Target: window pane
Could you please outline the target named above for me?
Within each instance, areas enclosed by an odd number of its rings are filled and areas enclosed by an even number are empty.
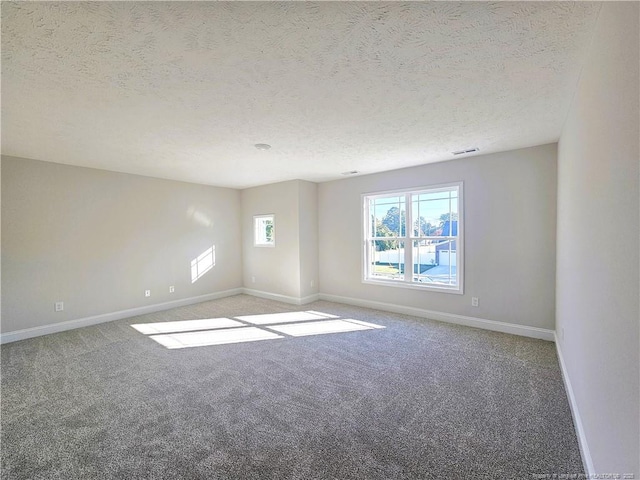
[[[370,200],[370,211],[373,218],[372,226],[373,236],[379,237],[392,236],[405,236],[406,211],[405,196],[391,196],[389,197],[375,198]]]
[[[437,229],[442,228],[443,217],[449,214],[449,199],[441,199],[439,200],[424,201],[420,202],[420,211],[428,223],[435,225]]]
[[[430,205],[426,202],[420,202],[417,195],[414,195],[412,203],[412,236],[417,237],[421,237],[435,235],[440,223],[434,219],[428,219],[426,216],[428,212],[425,206]]]
[[[453,221],[458,220],[458,199],[456,198],[452,198],[451,201],[451,211]]]
[[[265,242],[268,243],[272,243],[273,241],[273,220],[271,219],[264,219],[264,230]]]
[[[413,241],[413,252],[412,250],[413,266],[414,280],[416,280],[416,275],[422,275],[430,269],[436,266],[436,256],[435,245],[432,239],[423,239],[425,240]]]
[[[457,261],[456,240],[446,240],[440,241],[436,239],[414,241],[418,246],[414,248],[414,275],[413,280],[420,283],[446,285],[453,286],[457,285]],[[415,250],[421,253],[416,254]]]
[[[373,240],[370,244],[369,248],[371,253],[370,258],[371,262],[369,266],[369,270],[371,278],[397,280],[404,280],[404,242],[398,240],[394,240],[395,244],[390,248],[380,248],[379,241]]]
[[[426,236],[430,235],[443,236],[457,236],[458,206],[458,197],[445,199],[413,201],[413,224],[415,236]]]

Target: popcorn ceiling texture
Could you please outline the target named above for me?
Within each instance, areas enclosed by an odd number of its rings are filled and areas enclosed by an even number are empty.
[[[338,178],[341,171],[356,170],[367,173],[449,159],[452,151],[476,146],[487,153],[557,141],[580,71],[601,4],[592,2],[409,3],[363,2],[67,2],[2,2],[2,154],[221,186],[244,187],[296,178],[317,181]],[[274,147],[267,152],[256,151],[253,144],[267,142]]]

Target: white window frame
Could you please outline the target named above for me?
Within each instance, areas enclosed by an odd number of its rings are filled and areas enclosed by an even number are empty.
[[[259,247],[275,247],[276,226],[275,223],[275,214],[262,214],[260,215],[254,215],[253,221],[254,246]],[[270,242],[266,235],[266,225],[265,220],[271,220],[273,226],[272,231],[271,239]]]
[[[362,233],[362,282],[366,284],[379,285],[447,293],[464,294],[464,220],[463,181],[444,184],[432,185],[416,188],[367,193],[361,195],[363,228]],[[413,241],[424,237],[413,237],[412,214],[413,203],[411,200],[413,195],[450,190],[456,186],[458,190],[458,217],[456,243],[456,285],[449,285],[422,283],[414,280],[413,269]],[[370,200],[377,198],[391,197],[392,196],[405,196],[405,235],[397,237],[400,241],[404,242],[404,260],[405,270],[403,279],[388,279],[372,277],[370,270],[371,265],[370,256],[376,253],[371,245],[374,238],[371,234],[372,230],[370,210]],[[412,265],[410,270],[405,266]]]

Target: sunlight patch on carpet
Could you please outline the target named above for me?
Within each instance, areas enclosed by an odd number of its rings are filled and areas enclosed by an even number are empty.
[[[218,345],[284,338],[335,333],[342,333],[387,328],[383,326],[352,319],[342,319],[336,315],[314,311],[302,311],[271,314],[259,314],[224,318],[202,319],[136,324],[130,326],[168,349],[178,349],[192,347]]]
[[[264,314],[241,316],[233,317],[252,324],[259,325],[277,324],[313,320],[322,320],[330,318],[338,318],[337,316],[320,312],[310,311],[303,311],[299,312],[290,312],[271,314]]]
[[[363,330],[368,330],[376,328],[384,328],[384,327],[364,322],[356,322],[350,319],[339,319],[335,320],[317,321],[293,324],[270,326],[269,328],[278,332],[286,334],[294,337],[312,335],[334,333],[339,333]]]
[[[161,335],[151,335],[150,338],[169,349],[173,349],[226,344],[285,338],[280,335],[261,329],[254,327],[246,327],[244,328],[236,328],[224,330],[203,331],[183,333],[176,333]]]
[[[216,318],[212,319],[189,320],[181,321],[138,324],[130,325],[144,335],[181,332],[186,332],[200,330],[209,330],[234,327],[241,327],[245,326],[243,323],[226,318]]]

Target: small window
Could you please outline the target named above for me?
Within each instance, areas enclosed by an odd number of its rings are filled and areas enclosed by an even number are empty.
[[[260,215],[254,216],[254,246],[264,246],[271,247],[275,246],[275,217],[272,213],[268,215]]]
[[[363,195],[364,249],[363,282],[370,283],[462,293],[463,254],[462,227],[462,183],[420,188],[408,191],[385,192]]]

